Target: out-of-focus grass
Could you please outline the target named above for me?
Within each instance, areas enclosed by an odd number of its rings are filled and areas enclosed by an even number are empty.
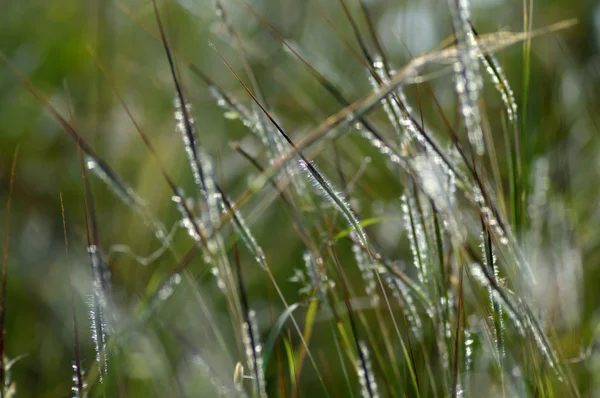
[[[478,100],[487,152],[479,157],[473,151],[455,90],[452,64],[430,63],[420,70],[425,81],[411,82],[372,110],[337,129],[335,140],[321,139],[285,164],[259,191],[243,197],[264,170],[272,170],[290,147],[224,63],[224,58],[292,141],[300,144],[331,116],[387,84],[389,68],[400,70],[426,51],[452,44],[457,26],[447,3],[372,1],[219,1],[171,1],[158,4],[160,15],[194,125],[202,170],[210,184],[207,198],[197,191],[176,119],[176,91],[151,2],[10,1],[0,16],[0,50],[96,152],[141,198],[139,207],[126,206],[101,180],[88,170],[89,190],[83,190],[78,146],[3,61],[0,65],[0,226],[4,224],[12,158],[19,146],[8,235],[5,344],[7,360],[19,358],[9,369],[19,397],[67,396],[73,386],[75,352],[71,305],[75,308],[84,376],[89,396],[207,396],[244,394],[278,396],[444,396],[453,394],[503,396],[595,395],[600,391],[597,347],[598,313],[599,178],[600,7],[587,1],[526,2],[473,1],[471,22],[479,35],[500,31],[525,32],[577,17],[577,25],[517,44],[494,55],[516,97],[517,118],[511,123],[500,93],[480,64],[484,84]],[[107,324],[106,372],[93,342],[89,313],[107,292],[95,285],[87,248],[96,244],[110,272],[110,299],[101,314]],[[189,199],[185,207],[200,218],[186,226],[205,228],[207,241],[190,239],[173,196]],[[139,135],[109,83],[113,84],[158,155],[158,160]],[[455,171],[454,186],[431,144],[418,141],[431,136]],[[479,207],[474,192],[463,193],[460,176],[468,188],[480,181],[490,194]],[[488,210],[492,206],[510,241],[506,246]],[[67,267],[60,198],[62,193],[70,259]],[[164,251],[156,234],[157,225],[173,235]],[[264,142],[242,122],[255,123],[266,137]],[[213,266],[222,274],[222,289],[210,273]],[[265,348],[269,350],[268,363],[261,363]],[[164,173],[177,185],[174,193]],[[246,201],[233,211],[239,197]]]

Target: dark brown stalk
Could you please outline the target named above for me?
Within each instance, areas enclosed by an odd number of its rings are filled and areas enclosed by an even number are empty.
[[[374,60],[369,51],[361,34],[357,24],[354,19],[347,5],[345,0],[339,0],[341,5],[348,20],[359,45],[363,54],[367,61],[369,65],[374,65]]]
[[[354,312],[350,300],[348,287],[346,278],[336,253],[332,245],[330,245],[331,252],[334,263],[340,275],[340,278],[342,282],[344,303],[346,307],[353,337],[356,344],[357,353],[359,357],[361,367],[365,377],[365,382],[369,396],[369,397],[374,398],[374,393],[371,387],[371,376],[368,372],[366,361],[366,359],[359,343],[359,338],[357,326],[353,316]]]
[[[67,269],[67,275],[70,295],[71,303],[71,312],[73,327],[73,337],[75,361],[74,368],[76,373],[76,377],[78,396],[80,398],[84,397],[84,390],[80,352],[80,347],[76,313],[74,300],[74,292],[71,277],[71,270],[66,223],[64,204],[62,194],[60,193],[61,212],[65,244],[65,249]]]
[[[205,178],[202,167],[197,152],[196,138],[194,134],[192,122],[187,107],[187,103],[184,96],[183,91],[172,54],[160,16],[156,0],[153,0],[152,3],[161,39],[165,52],[178,98],[182,114],[185,129],[185,133],[192,153],[192,157],[199,172],[202,188],[206,192]]]
[[[251,347],[255,381],[257,394],[260,396],[261,386],[262,382],[258,365],[258,355],[256,351],[257,341],[258,336],[254,336],[254,333],[250,319],[250,310],[247,293],[244,284],[242,271],[239,251],[236,243],[234,243],[232,248],[234,257],[234,261],[236,268],[238,282],[238,286],[240,294],[240,299],[243,311],[243,319],[246,326]]]
[[[6,370],[5,368],[6,332],[5,328],[6,314],[7,281],[8,279],[8,257],[9,235],[10,219],[12,199],[14,188],[14,183],[19,149],[18,145],[14,152],[10,175],[9,190],[6,205],[6,213],[2,259],[2,288],[0,298],[0,387],[0,396],[4,398],[5,394],[5,384]]]
[[[392,77],[391,76],[391,72],[385,51],[377,34],[375,25],[367,8],[364,0],[360,0],[359,3],[368,27],[370,35],[378,53],[383,63],[384,69],[388,78]]]
[[[459,349],[460,335],[461,315],[463,308],[463,268],[462,263],[459,267],[459,278],[458,295],[457,312],[456,319],[457,323],[455,332],[454,353],[453,367],[452,390],[452,397],[457,397],[457,389],[458,381],[459,363],[458,365],[459,357]]]

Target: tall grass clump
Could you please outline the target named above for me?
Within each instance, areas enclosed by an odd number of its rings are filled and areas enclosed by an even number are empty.
[[[1,396],[303,397],[594,396],[599,393],[597,264],[599,211],[598,57],[600,38],[579,51],[586,33],[600,35],[600,24],[560,1],[553,7],[527,0],[520,4],[450,0],[446,3],[349,0],[303,2],[293,1],[216,0],[211,2],[149,0],[85,3],[57,1],[15,6],[0,42],[2,160],[0,167],[4,219],[0,305]],[[48,37],[21,27],[24,21],[48,29]]]

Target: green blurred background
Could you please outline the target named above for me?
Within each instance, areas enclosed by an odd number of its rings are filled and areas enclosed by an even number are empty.
[[[145,199],[152,213],[170,229],[179,218],[156,160],[145,147],[89,51],[96,53],[136,118],[156,147],[168,173],[189,195],[195,191],[173,115],[174,90],[163,48],[156,38],[156,23],[150,1],[4,0],[0,17],[0,50],[71,123],[96,152]],[[71,386],[73,351],[68,278],[73,281],[84,365],[89,366],[94,358],[86,302],[91,290],[87,256],[83,198],[76,144],[4,63],[0,61],[0,218],[3,238],[8,232],[7,357],[23,356],[10,372],[20,397],[68,396]],[[534,1],[533,28],[576,17],[578,24],[565,31],[534,39],[523,152],[526,175],[531,176],[535,159],[548,159],[551,197],[562,204],[556,220],[566,233],[558,239],[571,245],[575,279],[574,320],[557,327],[564,356],[573,358],[594,341],[599,317],[600,193],[599,131],[600,110],[600,4],[592,0]],[[242,38],[243,50],[275,115],[296,140],[341,107],[252,15],[241,0],[224,1],[227,13]],[[353,101],[371,91],[366,71],[345,44],[340,35],[357,47],[338,1],[250,0],[252,4],[303,56]],[[210,0],[164,1],[160,8],[170,44],[241,102],[249,106],[249,98],[210,45],[211,42],[246,82],[240,47],[228,36]],[[360,141],[346,137],[339,142],[343,170],[349,181],[360,171],[352,202],[362,216],[390,216],[390,220],[367,229],[382,252],[391,258],[408,259],[408,244],[397,218],[401,185],[374,151]],[[191,103],[201,145],[211,154],[219,181],[231,197],[238,196],[259,173],[228,145],[236,140],[266,164],[258,141],[239,121],[226,118],[204,83],[180,64],[183,81]],[[185,331],[219,374],[228,379],[237,359],[224,304],[212,279],[198,259],[189,266],[198,280],[196,289],[179,294],[159,312],[164,322]],[[368,0],[367,5],[389,58],[398,69],[414,56],[433,48],[452,33],[447,2]],[[162,385],[153,375],[160,374],[176,383],[174,374],[186,371],[172,367],[186,349],[162,332],[164,326],[154,325],[152,335],[132,333],[129,353],[116,354],[123,377],[109,396],[168,396],[171,387]],[[269,186],[242,209],[290,302],[298,301],[298,285],[287,281],[302,264],[303,246]],[[122,204],[98,179],[90,175],[99,223],[100,245],[105,254],[115,245],[126,245],[136,254],[147,256],[160,245],[138,214]],[[131,312],[151,281],[173,267],[176,261],[166,253],[150,265],[142,266],[126,254],[116,253],[108,259],[121,312]],[[521,1],[473,0],[473,22],[480,33],[523,30],[523,5]],[[265,332],[283,308],[266,278],[247,253],[243,253],[249,297]],[[522,46],[518,44],[498,54],[520,106],[523,87]],[[430,82],[450,120],[456,122],[456,102],[451,79],[443,77]],[[484,96],[492,132],[501,130],[502,103],[487,80]],[[4,230],[11,161],[19,148],[9,232]],[[232,348],[226,356],[202,332],[212,323],[219,325]],[[318,155],[316,162],[339,186],[331,150]],[[422,104],[425,119],[434,130],[444,127],[431,102]],[[71,269],[67,267],[59,194],[64,199]],[[183,230],[178,230],[173,245],[181,254],[192,244]],[[504,182],[508,176],[502,137],[498,135],[497,153]],[[572,365],[581,386],[587,386],[591,371]],[[413,86],[406,91],[415,106],[418,93]],[[358,2],[349,0],[352,12],[359,13]],[[543,231],[551,247],[553,231]],[[350,278],[360,278],[358,271],[349,270]],[[600,391],[590,384],[590,397]]]

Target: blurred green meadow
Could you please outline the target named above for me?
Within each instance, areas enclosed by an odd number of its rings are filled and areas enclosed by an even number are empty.
[[[473,63],[461,56],[477,39],[459,13],[465,2],[366,0],[199,0],[145,1],[6,0],[0,18],[0,224],[6,273],[4,318],[5,396],[28,397],[185,397],[572,396],[600,396],[600,262],[600,4],[590,0],[521,1],[477,0],[469,3],[471,26],[478,35],[533,31],[576,18],[576,24],[532,36],[524,34],[509,47],[501,34],[486,36],[498,51],[480,53]],[[464,121],[474,112],[456,92],[463,72],[468,92],[481,79],[474,103],[486,149],[479,154],[474,140],[477,130]],[[377,94],[423,54],[439,54],[437,59],[414,69],[386,96]],[[325,133],[309,146],[304,143],[323,127]],[[357,100],[376,98],[369,110]],[[329,130],[324,122],[340,122]]]

